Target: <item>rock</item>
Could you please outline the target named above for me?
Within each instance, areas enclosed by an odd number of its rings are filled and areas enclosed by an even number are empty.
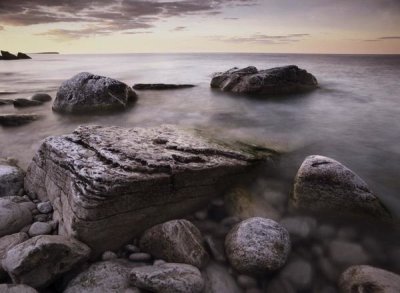
[[[30,237],[32,237],[40,235],[46,235],[51,234],[52,230],[52,229],[51,225],[45,222],[34,222],[30,227],[28,233]]]
[[[196,267],[190,265],[184,264],[167,263],[159,266],[145,266],[132,269],[130,276],[132,284],[137,287],[154,292],[173,293],[199,293],[203,291],[204,285],[204,281],[200,272]]]
[[[0,114],[0,125],[3,126],[18,126],[30,123],[31,122],[38,120],[41,116],[34,114]]]
[[[100,254],[107,250],[116,250],[148,228],[157,224],[189,214],[203,207],[223,190],[232,184],[250,176],[257,166],[270,162],[274,157],[269,151],[240,144],[225,142],[223,144],[212,140],[200,132],[185,130],[172,126],[164,126],[146,129],[140,128],[127,129],[118,127],[81,126],[73,134],[49,138],[44,141],[29,167],[25,179],[25,188],[31,197],[38,196],[42,201],[50,200],[54,209],[54,219],[60,222],[59,233],[73,236],[87,244],[94,250],[94,254]]]
[[[190,264],[200,268],[204,267],[208,261],[209,257],[202,244],[203,239],[200,231],[190,222],[186,220],[174,220],[157,225],[145,231],[140,240],[140,246],[141,250],[145,251],[157,258],[159,258],[169,262]]]
[[[20,98],[16,99],[13,102],[14,107],[22,108],[35,106],[39,106],[43,104],[43,103],[39,101],[26,99]]]
[[[289,262],[283,269],[281,273],[282,277],[287,280],[298,290],[303,290],[310,289],[313,279],[313,273],[314,275],[313,269],[311,265],[308,261],[301,259],[296,259],[296,260]]]
[[[25,241],[29,238],[27,234],[25,233],[20,232],[13,234],[4,236],[0,238],[0,279],[2,279],[6,274],[1,264],[1,263],[5,256],[8,250],[9,250],[15,246]],[[2,292],[1,289],[0,292]]]
[[[195,87],[195,85],[189,84],[169,84],[157,83],[155,84],[135,84],[133,87],[134,89],[139,90],[164,90],[190,88]]]
[[[249,289],[257,287],[257,280],[254,278],[250,276],[244,275],[239,275],[237,278],[237,282],[241,288],[242,287],[244,289]]]
[[[118,258],[117,254],[111,251],[105,251],[102,255],[102,259],[103,261],[107,261],[111,260],[116,259]]]
[[[13,104],[13,100],[7,99],[0,99],[0,106],[9,105]]]
[[[286,228],[286,229],[292,237],[296,237],[301,239],[305,239],[309,237],[316,228],[317,226],[317,222],[314,218],[310,217],[306,217],[294,216],[293,217],[289,217],[283,218],[280,222],[281,225]]]
[[[5,293],[38,293],[34,288],[21,284],[0,284],[0,292]]]
[[[234,279],[229,273],[226,267],[220,265],[213,262],[210,262],[204,270],[203,275],[205,282],[204,293],[241,293],[243,292]]]
[[[46,214],[37,214],[39,215],[34,215],[34,222],[46,222],[48,218]],[[39,233],[38,235],[40,235]]]
[[[40,213],[45,214],[51,213],[53,210],[53,208],[50,202],[48,201],[44,202],[42,202],[38,204],[37,203],[37,208]]]
[[[344,240],[348,240],[353,241],[357,240],[358,235],[357,230],[353,227],[343,227],[339,229],[337,233],[337,238]]]
[[[322,225],[318,227],[316,231],[316,235],[321,239],[330,239],[335,237],[336,233],[336,232],[335,228],[331,226],[326,224],[322,224]]]
[[[50,95],[43,93],[36,93],[38,94],[34,94],[31,98],[31,100],[36,101],[43,102],[47,102],[52,100],[52,97]]]
[[[228,212],[231,216],[235,216],[243,220],[249,218],[256,217],[260,217],[269,218],[275,220],[279,220],[281,214],[269,204],[264,198],[257,196],[253,195],[243,188],[236,188],[225,195],[225,205]]]
[[[290,283],[290,282],[284,279],[278,277],[278,278],[273,279],[271,282],[270,281],[266,287],[266,290],[263,292],[270,293],[295,293],[297,292]]]
[[[206,246],[210,252],[213,259],[217,261],[218,262],[226,262],[226,258],[224,250],[224,244],[223,242],[216,239],[211,235],[208,235],[204,237],[204,239]]]
[[[153,258],[152,257],[150,254],[146,253],[136,252],[138,253],[133,253],[129,255],[129,259],[132,261],[139,262],[144,262],[149,261]]]
[[[19,204],[15,203],[8,199],[4,198],[0,198],[0,237],[18,232],[25,226],[32,222],[32,216],[31,211],[27,208]]]
[[[288,231],[273,220],[258,217],[245,220],[235,226],[227,235],[225,241],[225,249],[228,260],[235,269],[244,274],[261,274],[271,272],[279,269],[284,265],[290,251],[290,240]]]
[[[348,293],[359,292],[378,293],[396,293],[400,292],[400,275],[398,275],[388,271],[370,266],[364,265],[359,266],[353,266],[347,269],[341,276],[339,282],[339,287],[342,293]]]
[[[19,58],[15,55],[10,53],[11,52],[1,50],[2,60],[16,60]]]
[[[346,267],[350,265],[355,265],[366,264],[370,261],[369,257],[361,245],[355,243],[339,240],[335,240],[329,243],[329,254],[333,262],[343,267]]]
[[[299,169],[295,178],[294,187],[291,200],[292,204],[297,208],[310,210],[318,212],[343,213],[360,216],[364,216],[387,220],[391,219],[391,215],[376,195],[372,193],[364,181],[349,169],[340,163],[332,159],[322,156],[314,155],[306,158]]]
[[[12,163],[5,159],[0,159],[0,197],[11,196],[15,196],[19,195],[20,191],[24,186],[24,180],[25,174],[23,170],[16,165],[12,164]]]
[[[125,248],[125,250],[132,253],[139,252],[140,252],[140,249],[135,245],[131,244],[127,244],[124,248]]]
[[[117,292],[128,292],[125,290],[131,287],[129,279],[130,271],[137,265],[124,260],[111,260],[109,261],[105,261],[94,263],[90,267],[79,274],[69,282],[63,293],[84,293]]]
[[[58,277],[88,259],[90,252],[90,248],[84,244],[74,239],[58,235],[42,235],[35,237],[15,246],[8,251],[2,263],[3,267],[8,273],[15,283],[23,283],[31,286],[35,288],[44,287],[48,285]]]
[[[124,110],[131,104],[137,100],[137,95],[129,86],[119,81],[106,77],[90,74],[92,73],[82,72],[67,80],[62,83],[57,93],[53,106],[53,110],[62,113],[83,113],[102,111]]]
[[[236,67],[222,73],[216,73],[211,80],[211,88],[218,88],[222,90],[236,93],[257,94],[271,95],[280,94],[289,94],[303,92],[317,88],[318,84],[316,78],[305,70],[301,69],[293,64],[289,66],[279,67],[259,71],[256,67],[252,66],[240,69],[236,68]]]
[[[24,53],[20,52],[18,52],[17,57],[19,59],[32,59],[31,57]]]

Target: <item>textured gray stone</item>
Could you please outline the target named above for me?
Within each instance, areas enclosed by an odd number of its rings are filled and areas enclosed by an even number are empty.
[[[201,233],[191,222],[183,219],[179,220],[173,220],[152,227],[144,232],[140,240],[140,249],[147,252],[153,256],[164,260],[168,262],[190,264],[200,268],[204,267],[208,261],[209,257],[202,244],[203,240]]]
[[[18,232],[25,226],[32,222],[32,215],[30,210],[26,207],[20,204],[16,203],[9,199],[5,198],[0,198],[0,237],[6,235],[12,234]]]
[[[204,270],[203,275],[205,283],[204,293],[243,293],[242,289],[238,286],[235,280],[229,273],[227,267],[218,264],[211,261]]]
[[[288,94],[301,92],[313,89],[315,89],[318,85],[316,78],[305,70],[301,69],[294,65],[274,68],[259,71],[256,67],[252,66],[240,69],[236,67],[222,73],[215,73],[211,81],[211,88],[218,88],[224,91],[239,93],[256,94],[265,94],[269,95],[278,94]]]
[[[65,113],[81,113],[116,110],[125,110],[129,105],[137,100],[137,95],[129,86],[119,81],[106,77],[90,74],[92,73],[82,72],[67,80],[62,83],[57,93],[53,106],[54,111]]]
[[[245,220],[235,226],[227,235],[225,241],[225,248],[228,259],[231,264],[235,269],[244,274],[263,274],[277,270],[284,265],[289,254],[291,245],[289,235],[286,229],[279,224],[272,220],[263,218],[256,217]]]
[[[23,283],[31,286],[35,288],[44,287],[48,285],[62,274],[68,271],[89,258],[90,248],[84,244],[72,238],[56,235],[41,235],[30,239],[15,246],[8,251],[2,262],[3,267],[8,273],[15,283]]]
[[[21,284],[0,284],[0,292],[5,293],[37,293],[37,292],[34,288]]]
[[[345,213],[360,216],[383,219],[391,219],[390,213],[384,206],[376,195],[371,191],[363,180],[349,169],[340,163],[330,158],[314,155],[306,158],[299,169],[295,178],[294,186],[291,201],[296,208],[312,210],[318,212]]]
[[[4,258],[6,255],[7,251],[14,247],[15,246],[29,239],[27,233],[20,232],[13,234],[4,236],[0,238],[0,279],[6,274],[3,268],[1,263]]]
[[[166,263],[161,265],[140,267],[132,269],[130,276],[132,284],[137,287],[154,292],[173,293],[199,293],[203,291],[204,285],[204,281],[200,272],[196,267],[185,264]]]
[[[10,196],[14,196],[19,195],[21,189],[23,189],[24,183],[24,178],[25,174],[23,170],[13,163],[6,159],[0,159],[0,197]]]
[[[40,235],[46,235],[51,234],[52,230],[52,229],[51,225],[46,222],[34,222],[30,227],[28,233],[30,237],[34,237]]]
[[[339,287],[342,293],[348,293],[359,292],[378,293],[396,293],[400,292],[400,275],[398,275],[388,271],[370,266],[364,265],[358,266],[353,266],[347,269],[341,276],[339,282]]]
[[[53,208],[50,202],[48,201],[44,202],[42,202],[37,205],[37,208],[39,212],[45,214],[49,213],[53,211]]]
[[[43,201],[49,199],[52,203],[54,210],[54,219],[60,222],[59,233],[73,236],[90,246],[96,254],[109,250],[116,250],[146,229],[156,224],[181,217],[202,207],[212,198],[221,193],[224,189],[246,177],[250,176],[255,167],[270,162],[275,156],[268,150],[237,143],[215,141],[199,131],[181,129],[173,126],[162,126],[154,128],[137,128],[129,129],[117,127],[83,126],[70,135],[49,138],[44,141],[29,167],[25,179],[25,188],[32,197],[37,196]]]

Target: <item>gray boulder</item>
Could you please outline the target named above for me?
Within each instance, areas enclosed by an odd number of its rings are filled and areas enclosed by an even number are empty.
[[[18,232],[24,227],[32,222],[32,215],[30,210],[25,206],[21,204],[16,203],[9,199],[5,198],[0,198],[0,237]]]
[[[376,195],[372,192],[364,181],[352,171],[340,163],[330,158],[314,155],[306,158],[299,169],[295,178],[293,191],[291,201],[294,207],[319,212],[344,213],[359,216],[382,219],[386,220],[391,219],[391,215]]]
[[[222,90],[236,93],[257,94],[269,95],[297,93],[317,88],[318,84],[316,78],[305,70],[301,69],[293,64],[289,66],[279,67],[259,71],[256,67],[252,66],[240,69],[236,67],[222,73],[215,73],[211,81],[211,88],[218,88]]]
[[[162,259],[168,262],[191,264],[199,268],[205,267],[209,257],[202,244],[203,240],[201,233],[191,222],[181,219],[183,220],[173,220],[152,227],[144,232],[140,240],[140,246],[141,250],[148,252],[154,257]]]
[[[146,129],[142,128],[127,129],[118,127],[81,126],[73,134],[49,138],[44,141],[29,167],[25,179],[25,189],[33,196],[38,196],[42,201],[51,200],[54,210],[54,220],[59,220],[59,234],[71,235],[89,245],[96,255],[108,250],[115,251],[151,226],[184,216],[206,205],[210,199],[219,194],[231,184],[251,175],[251,171],[261,164],[270,162],[274,157],[268,150],[257,148],[243,144],[216,141],[197,131],[186,130],[171,126],[164,126]]]
[[[74,239],[58,235],[43,235],[35,237],[15,246],[7,252],[6,256],[2,262],[3,268],[8,272],[14,283],[23,283],[31,286],[35,288],[45,287],[51,283],[62,274],[72,269],[83,262],[88,259],[90,252],[90,248],[84,244]]]
[[[40,115],[32,114],[0,114],[0,126],[8,127],[19,126],[27,124],[37,120],[41,117]]]
[[[70,79],[62,83],[57,93],[53,106],[54,111],[65,113],[84,113],[102,111],[124,110],[131,104],[137,100],[137,95],[129,86],[119,81],[106,77],[90,74],[92,73],[83,72],[76,75]]]
[[[31,100],[36,101],[43,102],[47,102],[52,100],[52,97],[50,95],[43,93],[36,93],[38,94],[34,94],[31,98]]]
[[[125,292],[125,290],[131,287],[129,278],[130,272],[133,268],[139,265],[121,259],[119,260],[103,261],[92,264],[90,267],[79,274],[69,282],[63,293],[90,293],[113,292]]]
[[[4,236],[0,238],[0,279],[2,279],[6,274],[6,273],[3,268],[1,263],[4,258],[6,255],[7,251],[14,247],[15,246],[25,241],[29,238],[27,234],[23,232],[13,234]],[[2,292],[1,289],[0,292]]]
[[[196,267],[190,265],[184,264],[167,263],[156,266],[145,266],[132,269],[130,276],[131,281],[133,285],[139,288],[154,292],[173,293],[199,293],[203,291],[204,285],[204,281],[200,272]]]
[[[23,190],[24,184],[24,180],[25,172],[20,168],[16,165],[9,161],[5,159],[0,159],[0,197],[21,195],[19,193]]]
[[[258,217],[245,220],[236,225],[227,235],[225,241],[225,248],[228,259],[232,266],[238,271],[244,274],[251,274],[258,275],[271,272],[279,269],[284,265],[289,254],[291,245],[289,235],[286,229],[279,224],[272,220]]]
[[[234,278],[229,273],[226,267],[213,262],[211,262],[205,269],[203,272],[203,276],[205,281],[204,293],[243,293],[242,289],[238,286]]]
[[[52,228],[50,224],[46,222],[34,222],[30,227],[28,233],[30,237],[32,237],[40,235],[47,235],[51,233],[52,232]]]
[[[396,293],[400,292],[400,275],[398,275],[388,271],[370,266],[364,265],[358,266],[353,266],[347,269],[341,276],[339,282],[339,289],[344,293],[362,292],[375,293]]]
[[[0,292],[5,293],[37,293],[37,292],[34,288],[21,284],[0,284]]]

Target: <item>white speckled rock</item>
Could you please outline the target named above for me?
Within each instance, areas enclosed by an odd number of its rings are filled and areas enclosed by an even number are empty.
[[[10,196],[14,196],[19,195],[20,190],[22,190],[24,185],[24,178],[25,174],[23,170],[17,166],[12,164],[5,159],[0,159],[0,197]]]
[[[152,227],[144,232],[140,240],[140,249],[147,252],[153,256],[164,260],[168,262],[190,264],[200,268],[204,267],[208,261],[209,257],[202,244],[203,239],[200,231],[189,221],[181,219],[182,220],[173,220]]]
[[[359,292],[378,293],[396,293],[400,292],[400,275],[398,275],[388,271],[370,266],[364,265],[358,266],[353,266],[347,269],[341,276],[339,282],[339,287],[342,293],[348,293]]]
[[[184,264],[167,263],[156,266],[148,266],[135,268],[131,271],[130,278],[133,285],[140,288],[154,292],[171,293],[199,293],[203,291],[204,285],[204,281],[200,272],[196,267],[190,265]]]
[[[25,206],[14,202],[9,199],[4,198],[0,198],[0,237],[6,235],[12,234],[20,231],[24,227],[32,222],[32,215],[30,210]]]
[[[225,245],[226,253],[230,263],[235,269],[244,274],[263,274],[277,270],[284,265],[288,256],[291,247],[289,234],[286,229],[279,224],[272,220],[258,217],[245,220],[235,226],[227,235],[225,241]]]
[[[54,280],[62,274],[70,270],[79,264],[88,259],[90,252],[90,248],[84,244],[72,238],[56,235],[41,235],[30,239],[15,246],[8,251],[2,262],[3,268],[8,272],[14,283],[23,283],[36,288],[43,287],[50,284]]]
[[[84,113],[98,111],[122,110],[127,108],[129,104],[137,100],[137,95],[129,86],[119,81],[106,77],[90,74],[92,73],[83,72],[76,75],[70,79],[63,82],[58,90],[53,106],[54,111],[66,113]]]
[[[345,213],[360,216],[365,216],[382,219],[391,219],[390,213],[384,206],[376,195],[371,191],[363,180],[349,169],[340,163],[330,158],[317,155],[313,155],[306,158],[299,169],[295,178],[294,187],[291,201],[294,206],[298,208],[312,210],[318,212]]]
[[[0,292],[3,293],[37,293],[37,292],[34,288],[21,284],[0,284]]]
[[[107,250],[115,251],[150,227],[163,222],[181,217],[195,211],[204,206],[214,197],[231,185],[250,175],[254,169],[262,163],[268,163],[274,156],[270,151],[243,144],[216,141],[198,130],[189,130],[167,125],[151,128],[136,128],[91,126],[80,126],[73,134],[49,138],[44,141],[29,167],[25,179],[25,188],[31,196],[38,196],[42,201],[51,200],[54,210],[54,219],[59,221],[59,234],[70,235],[90,246],[96,256]]]

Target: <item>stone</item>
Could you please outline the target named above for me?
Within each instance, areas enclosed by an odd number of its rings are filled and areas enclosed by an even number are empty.
[[[335,237],[336,233],[336,231],[334,227],[330,225],[326,224],[321,224],[316,230],[316,236],[322,239],[331,239]]]
[[[238,286],[235,280],[229,273],[226,267],[221,265],[214,262],[210,262],[204,270],[203,272],[203,276],[205,283],[204,293],[243,293],[242,289]]]
[[[136,245],[130,244],[126,244],[128,245],[124,245],[126,246],[124,247],[126,251],[133,253],[136,252],[140,252],[140,250]]]
[[[357,243],[339,240],[335,240],[330,242],[329,247],[329,254],[333,262],[343,267],[346,267],[350,265],[354,265],[367,264],[370,260],[369,256],[365,251],[363,247]]]
[[[28,168],[25,180],[25,188],[31,197],[38,197],[43,201],[50,200],[54,209],[54,219],[59,221],[59,234],[70,235],[89,245],[97,255],[107,250],[115,251],[148,228],[160,223],[181,217],[202,208],[214,197],[233,184],[251,177],[255,170],[261,166],[268,166],[276,156],[267,149],[258,148],[242,143],[224,141],[223,143],[215,140],[198,130],[187,130],[165,125],[153,128],[137,128],[129,129],[117,127],[89,126],[80,126],[72,135],[56,136],[45,139]]]
[[[10,105],[13,104],[13,100],[9,99],[0,99],[0,106]]]
[[[238,217],[242,220],[249,218],[256,217],[262,217],[271,219],[276,220],[280,220],[280,213],[274,208],[263,198],[250,193],[245,189],[241,187],[234,189],[230,192],[225,195],[225,205],[229,215]]]
[[[34,218],[34,222],[47,222],[48,218],[46,214],[37,214],[39,215],[34,215],[33,220]]]
[[[42,102],[33,100],[26,99],[20,98],[16,99],[13,102],[14,107],[21,108],[36,106],[39,106],[43,104]]]
[[[279,277],[278,278],[274,278],[272,281],[267,284],[266,289],[264,292],[269,293],[295,293],[298,291],[294,289],[290,282],[286,280]]]
[[[6,159],[0,159],[0,197],[10,196],[14,196],[19,195],[20,191],[24,186],[24,182],[25,172],[15,164]]]
[[[32,222],[32,215],[30,210],[22,205],[11,201],[10,199],[0,198],[0,237],[18,232],[25,226]]]
[[[135,84],[133,87],[133,89],[140,90],[170,90],[179,89],[190,88],[195,87],[195,85],[189,84],[166,84],[162,83],[150,84],[142,84],[138,83],[140,84]]]
[[[310,263],[303,259],[295,259],[286,265],[281,272],[282,277],[287,280],[298,290],[305,290],[310,289],[311,285],[312,285],[314,272],[312,267]]]
[[[52,205],[50,201],[46,201],[44,202],[38,203],[37,206],[38,211],[43,214],[47,214],[52,212],[53,210],[53,209]]]
[[[375,293],[396,293],[400,292],[400,275],[378,268],[370,266],[364,265],[358,266],[353,266],[344,271],[340,278],[339,283],[339,289],[344,293],[362,292]]]
[[[119,81],[106,77],[100,76],[85,72],[83,72],[76,75],[70,79],[63,82],[57,92],[53,105],[53,110],[57,112],[66,113],[79,113],[84,114],[90,112],[99,112],[120,110],[124,110],[137,100],[137,95],[129,86]]]
[[[72,238],[68,238],[64,236],[56,235],[40,235],[32,238],[15,246],[8,251],[2,262],[3,268],[8,272],[14,283],[23,283],[36,288],[45,287],[50,284],[63,273],[67,272],[85,261],[89,258],[90,252],[90,248],[86,245]]]
[[[204,238],[205,243],[213,259],[218,262],[222,262],[222,263],[226,262],[226,258],[224,248],[224,243],[218,239],[217,239],[211,235],[206,235]]]
[[[24,53],[20,52],[18,52],[17,57],[19,59],[32,59],[31,57]]]
[[[87,269],[80,273],[69,282],[63,293],[81,293],[120,292],[124,292],[131,287],[129,277],[131,270],[137,266],[135,264],[125,260],[110,260],[108,261],[96,262]]]
[[[140,239],[140,249],[149,253],[153,256],[164,260],[168,262],[190,264],[199,268],[204,267],[208,261],[209,257],[202,244],[203,239],[200,231],[189,221],[181,219],[182,220],[173,220],[155,226],[145,231]]]
[[[317,222],[314,218],[310,217],[293,216],[291,217],[287,217],[282,219],[280,222],[281,225],[286,228],[286,229],[292,237],[298,237],[296,238],[304,239],[309,238],[317,226]]]
[[[197,268],[191,265],[171,263],[167,263],[159,266],[147,266],[135,268],[131,270],[130,277],[132,284],[136,287],[154,292],[173,293],[199,293],[203,291],[204,285],[204,281],[200,272]]]
[[[6,274],[6,273],[3,268],[1,263],[5,256],[8,250],[9,250],[15,246],[29,239],[28,234],[21,232],[13,234],[4,236],[0,238],[0,279],[2,279]],[[1,289],[0,292],[2,292]]]
[[[249,289],[257,287],[257,280],[254,278],[250,276],[244,275],[239,275],[237,278],[237,282],[241,288],[242,287],[244,289]]]
[[[16,60],[19,58],[15,55],[10,53],[11,52],[1,50],[1,52],[0,50],[1,54],[2,60]]]
[[[129,259],[132,261],[139,262],[144,262],[149,261],[153,258],[152,257],[151,255],[147,253],[137,252],[138,253],[133,253],[129,255]]]
[[[51,225],[45,222],[34,222],[30,227],[28,233],[30,237],[34,237],[40,235],[46,235],[51,234],[52,230],[52,229]]]
[[[271,272],[279,269],[284,265],[289,254],[291,245],[289,235],[286,229],[279,224],[272,220],[258,217],[254,217],[243,221],[236,225],[227,235],[225,241],[225,250],[227,257],[233,268],[243,274],[258,275]]]
[[[51,101],[52,99],[52,98],[49,94],[43,93],[37,93],[33,95],[32,95],[30,99],[34,101],[45,102]]]
[[[27,124],[37,120],[42,117],[40,115],[32,114],[0,114],[0,126],[9,127],[15,126],[19,126]]]
[[[118,258],[117,254],[111,251],[105,251],[102,255],[102,259],[103,261],[107,261],[111,260],[116,259]]]
[[[34,288],[21,284],[0,284],[0,292],[5,293],[38,293]]]
[[[295,178],[291,202],[295,208],[311,210],[316,212],[331,213],[341,213],[384,220],[388,220],[392,218],[390,213],[375,194],[369,188],[363,180],[348,168],[333,159],[317,155],[313,155],[306,158],[299,169]]]
[[[293,65],[288,65],[290,66],[278,67],[259,71],[256,67],[252,66],[240,69],[236,67],[225,72],[213,74],[214,75],[211,81],[211,87],[220,89],[224,91],[237,93],[256,94],[270,95],[283,94],[289,94],[298,93],[314,89],[318,87],[318,83],[315,77],[305,70]]]

